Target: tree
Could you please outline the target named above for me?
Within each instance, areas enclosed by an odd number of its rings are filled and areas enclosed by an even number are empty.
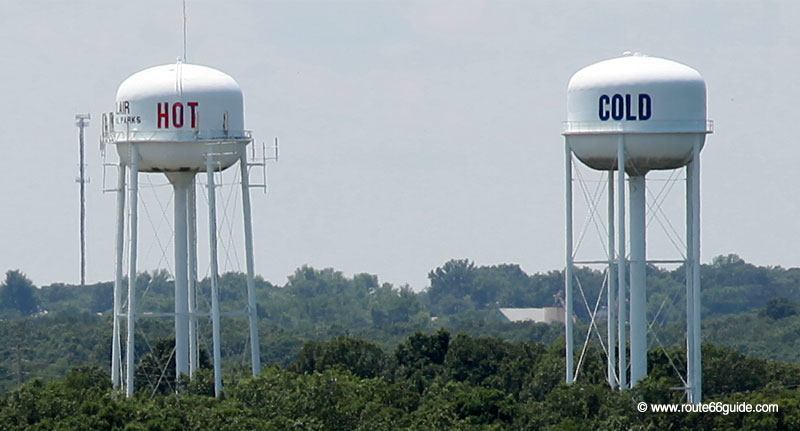
[[[40,311],[40,305],[35,293],[35,287],[31,281],[19,270],[9,270],[6,274],[5,280],[0,287],[0,309],[10,310],[18,313],[24,316],[33,314]]]
[[[89,307],[91,312],[98,313],[109,312],[113,307],[113,283],[109,282],[107,283],[99,283],[91,287],[92,293]]]
[[[340,367],[345,369],[357,376],[365,378],[372,378],[381,375],[385,367],[386,355],[379,347],[366,341],[345,337],[338,337],[333,340],[326,342],[309,342],[304,345],[295,362],[290,366],[291,370],[302,373],[318,372],[333,368]]]
[[[394,378],[408,381],[421,394],[431,383],[435,377],[443,373],[443,366],[450,342],[450,334],[445,330],[441,329],[434,334],[426,335],[418,332],[410,336],[396,348],[394,355],[394,362],[396,366]]]
[[[164,394],[178,391],[183,384],[184,375],[179,379],[176,375],[174,350],[175,338],[163,338],[157,340],[151,351],[143,355],[136,368],[135,375],[136,382],[140,382],[140,387],[150,392]],[[203,348],[198,351],[198,369],[205,369],[212,368],[208,354]],[[202,392],[202,383],[190,389],[194,392]]]
[[[782,319],[797,314],[797,304],[794,303],[785,298],[773,298],[768,301],[764,313],[767,316],[775,320]]]
[[[407,322],[422,309],[415,294],[407,285],[403,286],[399,289],[395,289],[391,284],[386,283],[379,288],[374,289],[371,295],[369,302],[370,312],[373,324],[378,327],[382,327]]]
[[[476,274],[475,264],[467,259],[457,260],[447,261],[442,267],[437,268],[429,273],[430,286],[428,290],[428,294],[433,312],[447,315],[474,308],[470,296],[475,289],[474,282]]]

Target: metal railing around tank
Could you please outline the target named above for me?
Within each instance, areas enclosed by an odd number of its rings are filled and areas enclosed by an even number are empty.
[[[250,130],[232,130],[202,129],[193,129],[191,130],[135,130],[113,131],[103,131],[101,139],[105,144],[114,144],[118,142],[165,142],[169,141],[182,142],[205,141],[249,141],[253,138]]]
[[[607,121],[566,121],[562,122],[562,134],[583,134],[596,133],[603,134],[626,133],[713,133],[714,125],[713,120],[652,120],[636,122],[618,121],[611,120]]]

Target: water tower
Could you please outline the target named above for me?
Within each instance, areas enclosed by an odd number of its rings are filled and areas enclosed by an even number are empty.
[[[706,85],[700,74],[692,68],[670,60],[627,53],[623,57],[602,61],[583,68],[573,75],[568,85],[567,120],[564,125],[566,156],[566,266],[565,282],[566,312],[566,381],[573,382],[572,288],[574,275],[572,177],[573,155],[589,168],[608,172],[608,338],[608,379],[622,389],[627,387],[626,320],[630,328],[630,387],[647,375],[646,270],[648,263],[646,249],[646,176],[649,171],[686,168],[686,250],[685,257],[687,306],[687,368],[686,391],[690,402],[698,403],[701,399],[700,308],[700,154],[707,134],[713,131],[706,114]],[[629,195],[627,204],[629,243],[626,239],[625,173],[628,177]],[[618,173],[616,180],[616,230],[614,224],[614,170]],[[630,286],[629,317],[626,301],[626,286]]]
[[[192,376],[198,364],[198,346],[196,298],[197,264],[195,176],[205,171],[207,180],[212,339],[215,392],[218,397],[221,390],[220,317],[218,286],[217,230],[214,174],[240,163],[247,289],[247,315],[249,319],[251,368],[254,375],[260,372],[260,358],[254,283],[254,266],[248,166],[246,148],[252,141],[250,132],[245,129],[243,94],[237,82],[227,74],[209,67],[179,62],[146,69],[130,76],[118,87],[115,112],[103,115],[103,142],[115,144],[120,161],[117,188],[116,268],[112,352],[112,382],[118,389],[123,383],[123,362],[126,395],[131,396],[134,391],[134,330],[137,316],[136,299],[139,173],[164,173],[174,189],[174,286],[175,358],[176,376],[183,374]],[[123,251],[125,240],[126,168],[128,175],[128,216],[129,254],[127,297],[127,308],[123,313]],[[122,361],[121,331],[123,318],[126,322],[127,338],[124,361]]]

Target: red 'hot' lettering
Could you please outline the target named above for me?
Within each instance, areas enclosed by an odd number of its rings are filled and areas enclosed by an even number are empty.
[[[157,128],[169,128],[169,120],[168,102],[162,103],[157,103]],[[162,124],[162,119],[163,121],[163,127]]]
[[[183,104],[179,102],[175,102],[172,107],[172,111],[173,123],[174,127],[178,128],[182,128],[184,123],[184,111]]]
[[[191,128],[196,128],[197,126],[197,122],[196,107],[198,106],[198,102],[187,102],[187,104],[190,108],[191,121],[190,119]]]

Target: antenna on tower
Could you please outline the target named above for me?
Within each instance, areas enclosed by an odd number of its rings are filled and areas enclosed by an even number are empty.
[[[183,22],[182,20],[183,28],[183,61],[186,62],[187,60],[187,24],[186,5],[186,1],[182,0],[182,14]]]
[[[86,266],[85,251],[85,184],[89,182],[85,175],[85,160],[84,129],[89,126],[90,114],[75,114],[76,125],[79,129],[79,175],[76,179],[80,186],[80,283],[81,287],[85,287],[85,270]]]

